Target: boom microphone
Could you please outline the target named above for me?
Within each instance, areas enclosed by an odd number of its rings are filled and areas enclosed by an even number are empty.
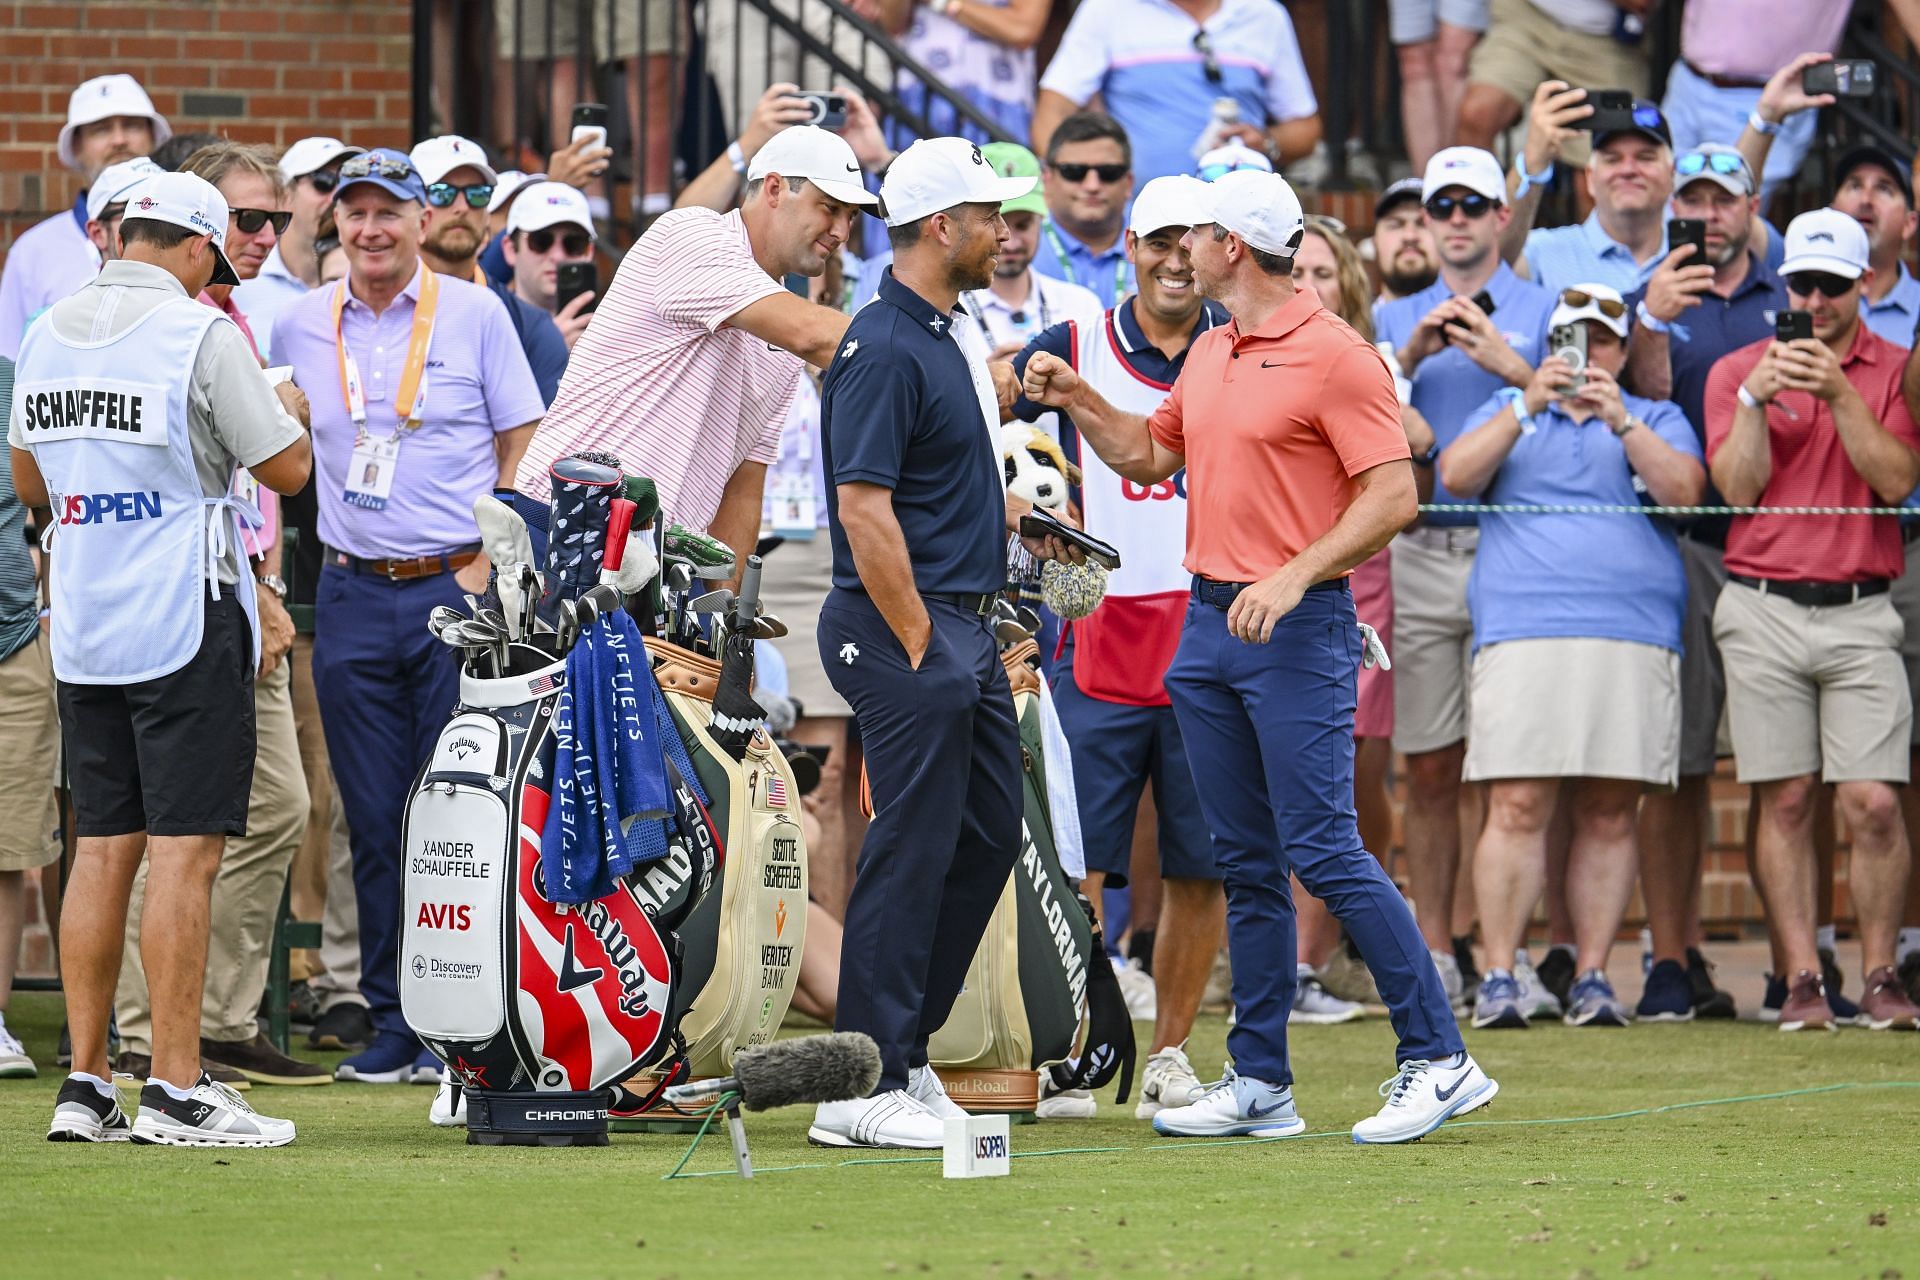
[[[796,1104],[831,1102],[866,1097],[877,1086],[882,1070],[876,1041],[861,1032],[841,1032],[785,1040],[741,1050],[735,1057],[732,1076],[673,1086],[664,1091],[664,1102],[684,1108],[713,1102],[728,1092],[738,1092],[745,1110],[760,1111]]]

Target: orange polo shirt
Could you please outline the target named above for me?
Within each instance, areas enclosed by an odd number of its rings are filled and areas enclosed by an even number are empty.
[[[1359,333],[1322,307],[1315,293],[1302,289],[1252,333],[1242,333],[1237,321],[1203,334],[1191,347],[1171,394],[1149,418],[1148,429],[1158,444],[1185,457],[1188,501],[1186,569],[1219,581],[1252,582],[1270,576],[1329,530],[1345,512],[1355,492],[1351,477],[1383,463],[1410,457],[1393,382],[1382,357]]]

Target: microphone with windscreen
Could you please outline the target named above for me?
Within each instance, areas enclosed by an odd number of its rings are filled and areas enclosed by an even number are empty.
[[[664,1091],[665,1102],[682,1108],[711,1103],[728,1093],[737,1093],[746,1110],[762,1111],[790,1105],[841,1101],[865,1097],[877,1086],[882,1069],[878,1046],[870,1036],[859,1032],[839,1032],[778,1041],[741,1050],[735,1057],[731,1076],[673,1086]]]

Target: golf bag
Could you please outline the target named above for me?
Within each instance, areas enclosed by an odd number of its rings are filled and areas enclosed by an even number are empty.
[[[547,894],[540,844],[553,787],[555,710],[565,681],[565,661],[531,644],[514,643],[506,677],[488,680],[463,669],[459,705],[416,782],[405,816],[400,995],[403,1016],[468,1093],[469,1141],[604,1144],[609,1085],[674,1058],[683,974],[675,929],[712,876],[714,837],[694,796],[675,772],[668,777],[680,818],[664,862],[687,868],[676,911],[650,913],[627,884],[581,907],[557,904]]]
[[[1063,871],[1055,847],[1042,738],[1037,645],[1029,638],[1003,652],[1018,715],[1023,774],[1024,816],[1021,854],[970,965],[962,992],[947,1021],[929,1041],[929,1055],[950,1096],[967,1110],[1031,1112],[1038,1103],[1038,1069],[1051,1068],[1060,1087],[1098,1087],[1123,1068],[1122,1101],[1130,1082],[1134,1052],[1132,1027],[1089,905]],[[1078,1056],[1072,1070],[1058,1066]]]

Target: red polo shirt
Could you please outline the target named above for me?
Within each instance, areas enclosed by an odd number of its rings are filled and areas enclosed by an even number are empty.
[[[1733,518],[1727,541],[1725,563],[1728,571],[1759,578],[1793,581],[1847,582],[1900,576],[1905,563],[1897,516],[1768,516]],[[1886,506],[1854,468],[1837,433],[1830,405],[1806,392],[1782,391],[1766,410],[1773,471],[1755,506]],[[1881,425],[1909,447],[1920,448],[1920,437],[1900,390],[1907,351],[1873,334],[1862,321],[1841,367]],[[1713,365],[1703,402],[1709,464],[1732,430],[1739,389],[1769,347],[1770,338],[1730,352]]]
[[[1148,430],[1160,445],[1185,457],[1188,492],[1186,569],[1214,580],[1252,582],[1273,574],[1328,531],[1347,509],[1355,492],[1351,478],[1375,466],[1410,456],[1393,381],[1378,350],[1320,304],[1317,295],[1303,288],[1251,333],[1243,333],[1237,321],[1208,331],[1193,343],[1172,392],[1148,420]]]

